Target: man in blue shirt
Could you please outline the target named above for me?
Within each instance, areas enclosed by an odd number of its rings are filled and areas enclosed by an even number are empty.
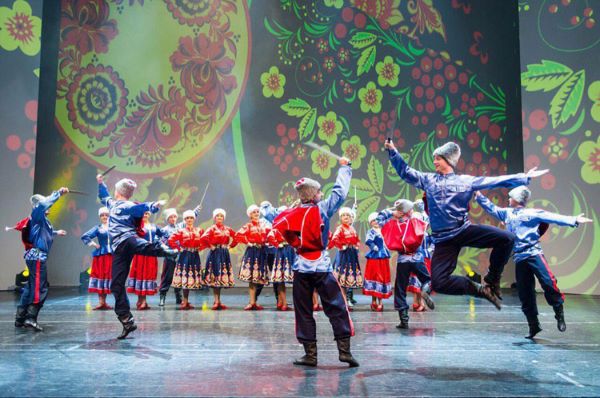
[[[62,230],[55,231],[47,216],[51,207],[61,196],[69,192],[68,188],[63,187],[46,197],[39,194],[33,195],[30,199],[32,210],[28,223],[29,232],[27,238],[27,247],[24,256],[29,274],[27,283],[22,292],[15,318],[15,326],[31,328],[36,331],[43,331],[43,329],[37,322],[38,315],[47,297],[48,289],[46,261],[53,243],[54,236],[58,235],[62,236],[66,235],[66,231]]]
[[[324,311],[332,326],[339,353],[339,360],[355,367],[359,365],[350,352],[350,337],[354,335],[354,328],[340,287],[332,272],[331,260],[326,249],[328,240],[330,219],[344,203],[349,191],[352,172],[348,159],[341,158],[337,179],[328,198],[321,200],[322,195],[321,186],[318,182],[309,178],[302,178],[296,182],[295,187],[299,195],[301,203],[298,207],[283,211],[273,222],[273,228],[279,230],[291,246],[298,250],[294,265],[293,299],[296,323],[296,338],[304,345],[305,355],[293,363],[297,365],[317,366],[317,352],[316,323],[313,316],[312,296],[316,288],[322,302]]]
[[[527,173],[493,177],[481,177],[455,174],[454,169],[460,157],[460,147],[455,143],[449,142],[438,148],[433,152],[435,173],[426,173],[410,168],[390,140],[384,145],[388,150],[391,162],[400,177],[407,183],[425,191],[427,207],[432,231],[432,238],[435,248],[431,262],[432,289],[440,293],[454,295],[470,295],[487,299],[499,310],[501,309],[500,280],[503,269],[510,256],[515,237],[512,233],[492,226],[471,224],[468,217],[469,203],[475,191],[500,187],[511,188],[529,183],[530,179],[545,174],[548,170],[537,171],[535,167]],[[488,272],[484,279],[486,285],[480,285],[462,276],[452,275],[456,267],[461,247],[492,248]]]
[[[566,216],[532,208],[525,208],[531,194],[530,190],[524,186],[519,186],[509,191],[509,208],[502,208],[495,205],[477,190],[476,195],[476,200],[485,211],[506,225],[507,230],[516,235],[513,251],[517,288],[523,311],[527,319],[529,327],[529,334],[526,338],[533,339],[537,333],[542,331],[538,318],[538,310],[536,302],[535,283],[535,277],[539,281],[548,304],[553,307],[558,330],[562,332],[566,330],[563,305],[564,301],[564,296],[558,288],[556,279],[548,265],[539,242],[542,233],[539,228],[543,225],[551,223],[562,226],[577,227],[579,224],[593,222],[582,214],[575,216]]]
[[[130,200],[137,185],[132,179],[122,179],[115,184],[115,199],[111,197],[100,173],[96,178],[99,185],[99,200],[110,210],[108,223],[109,235],[113,253],[112,276],[111,290],[115,298],[115,312],[123,326],[122,333],[116,338],[123,339],[130,333],[138,328],[130,311],[130,304],[126,292],[125,285],[129,272],[132,259],[136,254],[159,257],[176,257],[176,252],[170,250],[159,241],[149,242],[141,238],[138,234],[143,216],[145,212],[157,213],[166,201],[135,203]]]

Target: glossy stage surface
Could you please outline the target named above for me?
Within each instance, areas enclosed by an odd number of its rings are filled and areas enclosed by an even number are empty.
[[[294,339],[294,314],[275,311],[272,288],[267,287],[259,301],[266,309],[259,312],[240,311],[248,298],[244,289],[226,291],[223,301],[231,309],[219,312],[211,311],[212,295],[207,292],[193,292],[191,302],[198,307],[192,311],[176,311],[172,291],[163,310],[158,308],[158,296],[148,298],[153,310],[133,313],[140,328],[125,341],[115,340],[121,328],[112,311],[99,312],[91,310],[97,298],[75,289],[53,288],[38,320],[45,329],[42,333],[13,328],[16,295],[11,292],[0,292],[0,396],[267,396],[600,396],[600,297],[567,296],[565,308],[568,329],[565,334],[557,331],[552,310],[539,295],[543,331],[535,342],[523,339],[528,329],[514,292],[505,291],[504,308],[500,313],[487,303],[464,297],[436,296],[437,308],[434,312],[411,313],[410,330],[400,331],[395,328],[398,318],[389,299],[383,314],[368,311],[370,298],[357,294],[359,304],[353,313],[356,335],[352,340],[352,352],[362,366],[350,369],[337,360],[337,351],[329,323],[322,312],[317,314],[319,345],[319,366],[315,370],[296,367],[290,363],[304,352]]]

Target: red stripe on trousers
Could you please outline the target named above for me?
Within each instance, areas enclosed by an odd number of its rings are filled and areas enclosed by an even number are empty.
[[[564,293],[562,293],[559,289],[557,285],[557,282],[555,277],[550,269],[544,256],[540,254],[539,256],[547,271],[552,281],[553,289],[554,287],[555,291],[561,293],[561,297],[564,301]]]
[[[39,303],[40,287],[40,260],[36,260],[35,280],[35,284],[34,299],[33,303],[35,304]]]

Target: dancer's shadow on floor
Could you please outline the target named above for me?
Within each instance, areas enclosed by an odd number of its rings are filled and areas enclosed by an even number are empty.
[[[172,359],[172,355],[140,345],[135,344],[128,340],[118,340],[113,338],[105,340],[95,341],[83,344],[78,348],[85,350],[113,352],[125,356],[130,356],[141,359],[147,359],[151,357],[167,360],[167,361]]]
[[[540,351],[551,348],[563,350],[584,352],[588,351],[590,347],[586,345],[582,345],[581,343],[573,343],[557,341],[544,338],[536,338],[532,339],[525,339],[522,341],[512,343],[514,346],[533,351]],[[598,346],[598,344],[591,344],[595,346]]]

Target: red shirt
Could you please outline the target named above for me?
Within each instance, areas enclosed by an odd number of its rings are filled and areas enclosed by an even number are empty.
[[[329,243],[329,248],[335,247],[342,250],[345,246],[358,246],[360,240],[357,233],[355,229],[350,225],[340,224],[336,229]]]
[[[272,229],[269,233],[267,238],[268,244],[274,247],[280,247],[280,245],[286,245],[288,244],[285,238],[282,233],[278,230],[276,229]]]
[[[267,227],[259,221],[251,221],[243,226],[236,232],[232,246],[233,247],[238,244],[263,245],[267,244],[267,236],[271,229]]]
[[[231,228],[222,224],[214,224],[206,230],[202,236],[201,239],[202,244],[207,247],[220,245],[229,246],[230,242],[235,236],[235,231]]]
[[[196,249],[201,250],[203,247],[200,239],[203,233],[202,229],[198,227],[191,227],[193,228],[186,227],[175,232],[170,236],[168,240],[168,244],[171,248],[184,250],[189,249]]]

